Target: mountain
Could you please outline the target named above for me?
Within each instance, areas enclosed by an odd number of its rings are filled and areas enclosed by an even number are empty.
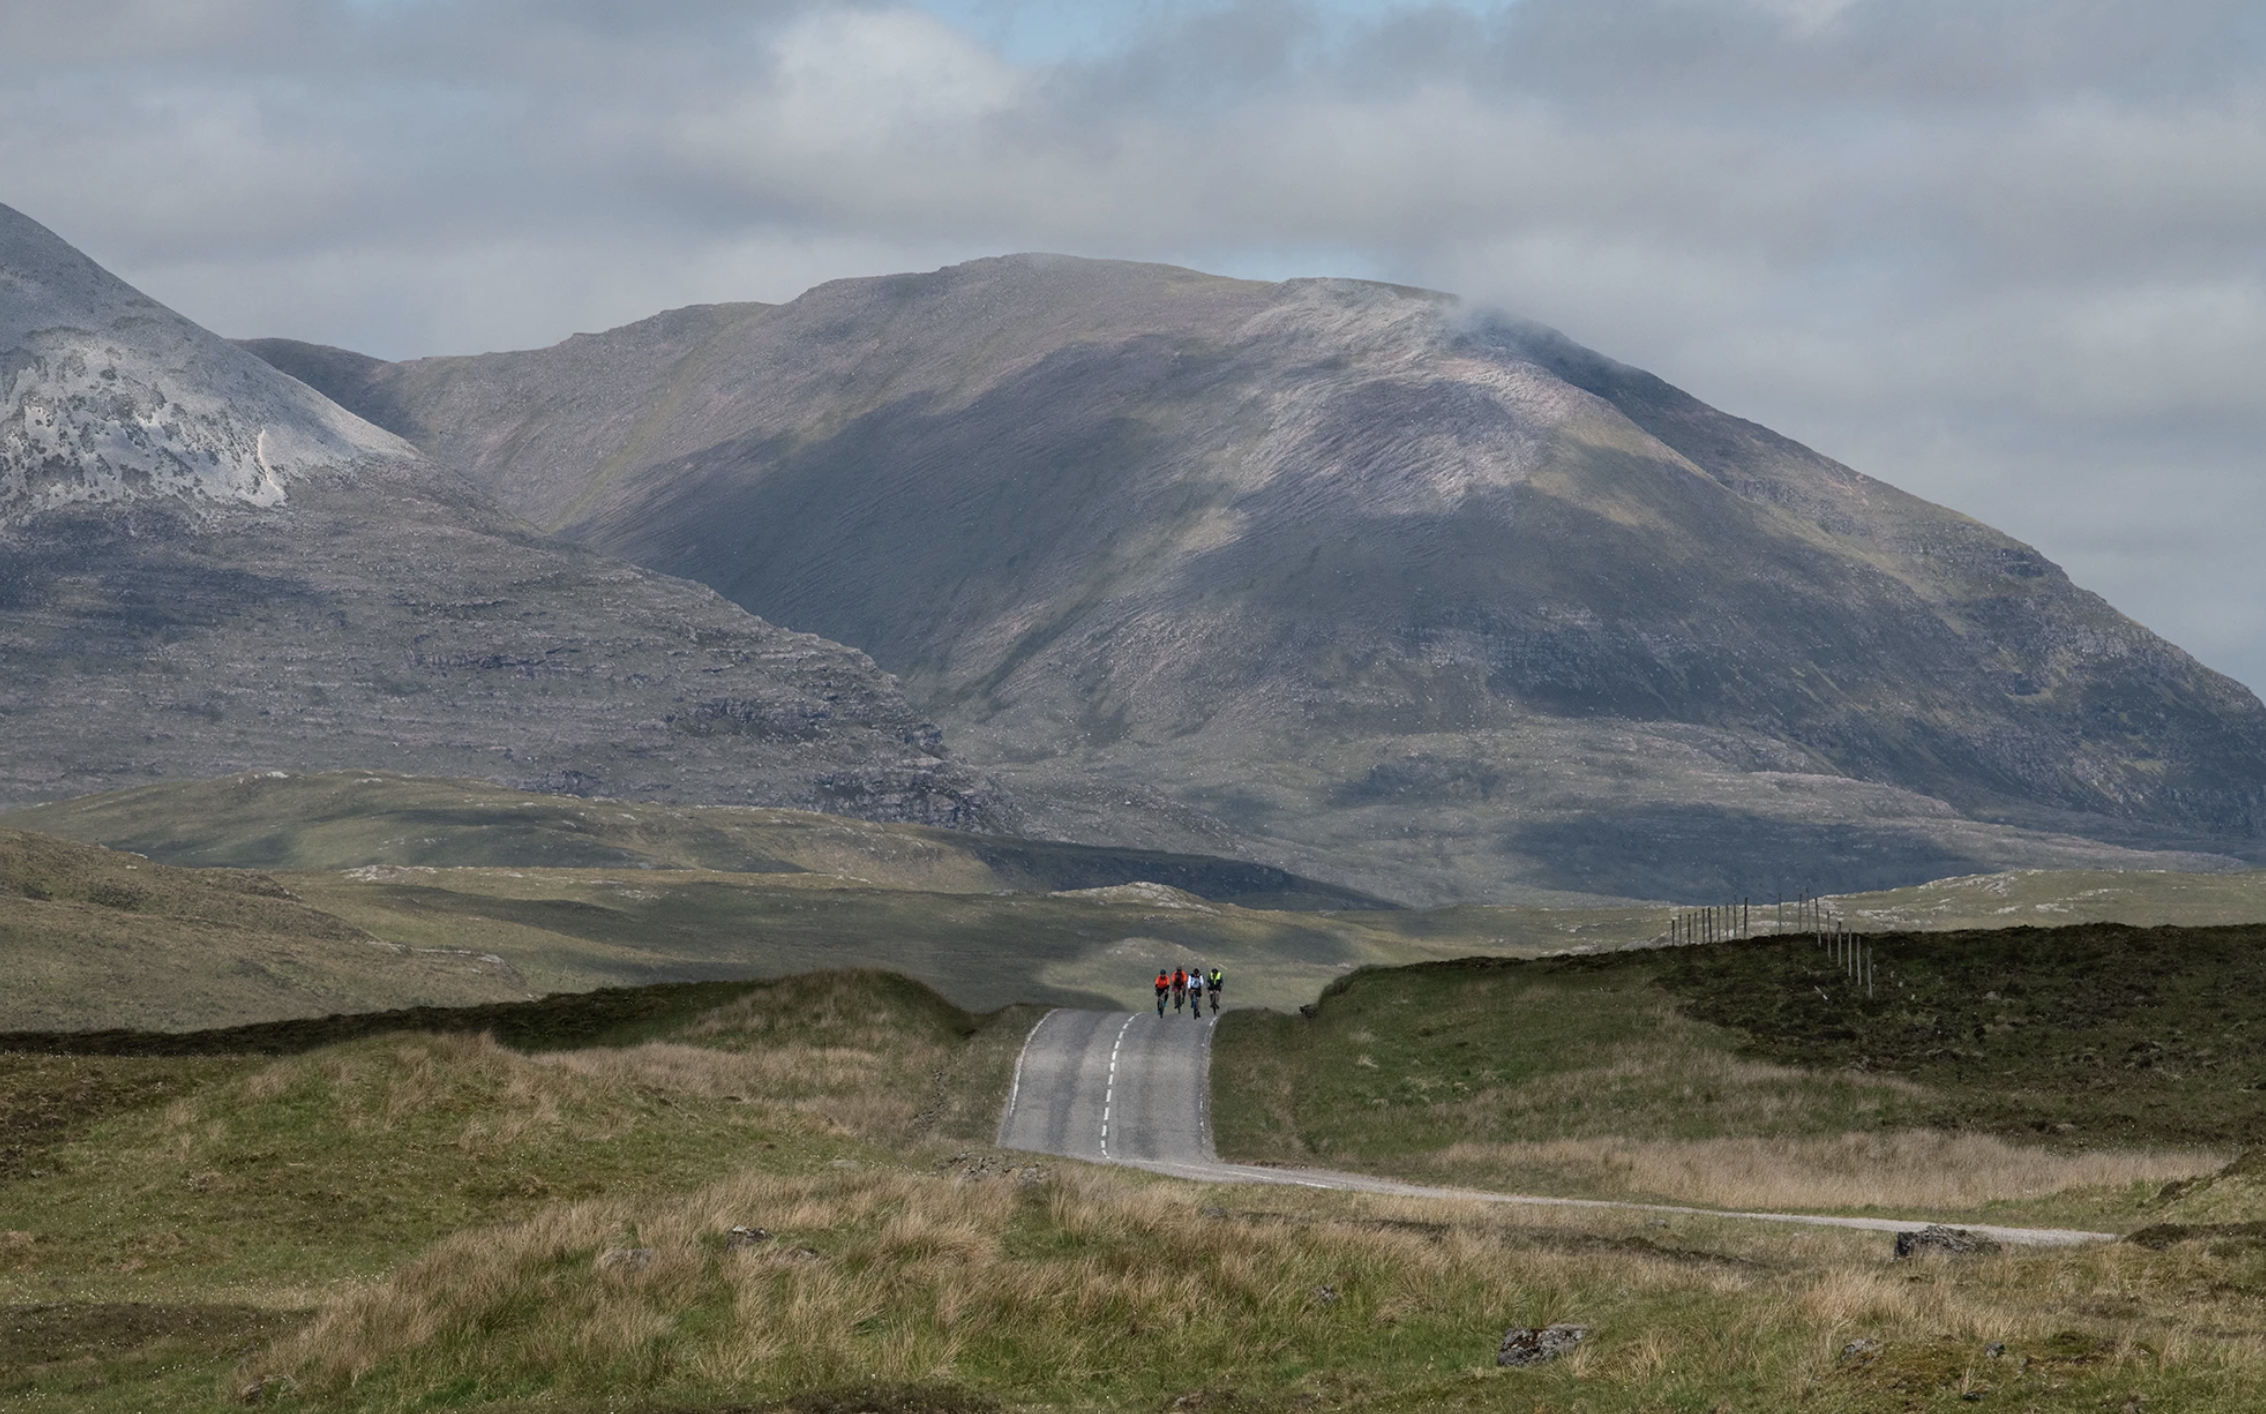
[[[1566,891],[1658,897],[1880,887],[2004,867],[2222,866],[2257,853],[2266,829],[2266,710],[2251,693],[2115,611],[2026,544],[1856,471],[1544,329],[1429,292],[1344,280],[1235,281],[1159,266],[1024,256],[820,286],[788,304],[694,306],[541,350],[391,363],[274,339],[247,346],[468,475],[506,507],[570,541],[711,586],[743,608],[865,649],[1015,793],[1033,830],[1184,848],[1179,832],[1404,900],[1531,897]]]
[[[29,218],[0,206],[0,806],[252,768],[370,768],[496,779],[536,789],[676,801],[798,805],[885,819],[996,828],[1009,807],[994,782],[943,754],[938,730],[909,707],[898,684],[858,650],[764,622],[705,588],[548,539],[489,494],[305,385],[134,291]]]

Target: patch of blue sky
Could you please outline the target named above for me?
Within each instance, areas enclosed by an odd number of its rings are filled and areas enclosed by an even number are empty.
[[[1013,62],[1033,64],[1099,62],[1206,18],[1254,8],[1250,0],[913,0],[914,4]],[[1488,16],[1509,8],[1516,0],[1274,0],[1263,8],[1297,13],[1324,41],[1406,13],[1447,9]]]

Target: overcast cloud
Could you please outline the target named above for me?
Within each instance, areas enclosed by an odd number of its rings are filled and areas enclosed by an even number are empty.
[[[2255,688],[2266,681],[2266,29],[2262,0],[1530,0],[1478,5],[937,0],[927,5],[826,0],[9,0],[0,9],[0,194],[156,297],[226,334],[288,334],[392,357],[536,345],[699,300],[786,299],[814,282],[1027,249],[1164,260],[1240,275],[1347,274],[1446,288],[1536,318],[1867,471],[2028,538],[2119,606]]]

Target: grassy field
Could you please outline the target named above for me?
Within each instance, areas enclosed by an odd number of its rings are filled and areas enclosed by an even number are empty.
[[[1297,1190],[1211,1188],[991,1150],[986,1143],[1032,1010],[976,1015],[886,974],[839,974],[566,998],[482,1013],[491,1034],[358,1034],[361,1023],[299,1024],[286,1055],[0,1056],[0,1215],[0,1410],[115,1414],[243,1408],[589,1414],[742,1409],[919,1414],[1003,1410],[1950,1410],[1984,1399],[2036,1410],[2248,1410],[2266,1393],[2266,1250],[2231,1233],[2250,1181],[2237,1171],[2160,1205],[2153,1244],[1895,1263],[1883,1235],[1788,1230],[1725,1219],[1489,1208]],[[1362,1017],[1372,1061],[1478,1037],[1437,1032],[1391,1050],[1392,979],[1434,988],[1457,969],[1366,974],[1330,997],[1314,1027]],[[1809,1133],[1873,1113],[1866,1085],[1748,1062],[1718,1080],[1796,1098]],[[1660,1037],[1656,1011],[1615,1020],[1596,973],[1570,972],[1545,1009],[1612,1049],[1651,1041],[1706,1052],[1695,1035]],[[1575,1356],[1535,1371],[1496,1370],[1491,1358],[1504,1327],[1563,1320],[1593,1328]],[[1758,1116],[1725,1096],[1717,1127],[1755,1129]],[[1682,1133],[1666,1105],[1629,1111],[1659,1133]],[[2100,1183],[2073,1152],[2055,1182]]]

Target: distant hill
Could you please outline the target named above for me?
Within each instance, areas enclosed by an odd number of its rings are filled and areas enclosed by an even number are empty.
[[[1249,854],[1400,898],[1695,897],[1884,887],[2000,868],[2220,867],[2258,854],[2266,827],[2266,706],[2070,581],[2037,551],[1539,328],[1432,293],[1350,281],[1239,282],[1163,267],[1021,255],[911,275],[828,283],[787,304],[694,306],[541,350],[396,363],[271,339],[248,346],[465,473],[511,510],[573,541],[711,586],[746,609],[867,650],[969,754],[1013,787],[1029,831]]]
[[[1076,845],[787,810],[590,801],[517,792],[487,783],[356,772],[316,774],[255,772],[217,780],[169,783],[16,811],[0,818],[7,825],[137,853],[168,865],[286,870],[455,867],[703,870],[755,875],[832,874],[875,887],[957,893],[1078,891],[1141,883],[1160,884],[1196,897],[1255,909],[1377,909],[1389,902],[1264,865],[1215,857]]]
[[[518,999],[528,995],[526,980],[498,957],[389,943],[307,902],[266,874],[169,868],[139,857],[0,827],[0,970],[9,980],[0,993],[0,1030],[76,1030],[92,1025],[163,1029],[245,1023],[333,1012]]]
[[[940,736],[862,652],[764,622],[706,589],[546,538],[483,491],[388,433],[131,289],[27,217],[0,206],[0,722],[0,806],[75,796],[163,779],[258,769],[372,768],[497,779],[548,792],[797,806],[886,819],[996,829],[1010,813],[1002,790],[944,753]]]
[[[352,773],[311,775],[259,772],[214,781],[169,783],[0,815],[0,1031],[181,1030],[415,1006],[457,1006],[652,982],[743,979],[838,967],[887,967],[974,1004],[1146,1005],[1159,966],[1223,965],[1238,1004],[1293,1007],[1352,966],[1614,944],[1655,937],[1665,920],[1658,908],[1525,912],[1485,908],[1415,911],[1245,861],[1073,845],[797,811],[646,804],[519,793],[481,782]]]

